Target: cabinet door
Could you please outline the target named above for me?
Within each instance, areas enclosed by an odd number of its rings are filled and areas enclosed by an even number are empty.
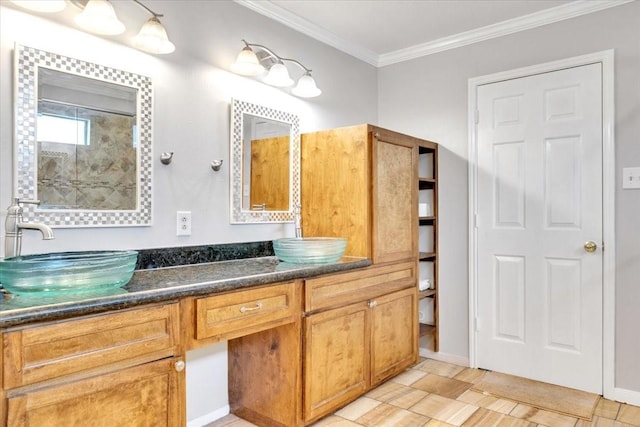
[[[416,153],[416,147],[412,138],[374,127],[373,144],[373,206],[372,210],[373,220],[373,243],[372,258],[374,263],[389,262],[414,258],[417,251],[417,237],[416,180],[417,174]]]
[[[370,302],[372,321],[371,364],[373,386],[400,372],[409,366],[417,362],[418,352],[418,327],[417,304],[417,291],[415,287],[376,298]]]
[[[305,355],[304,376],[305,380],[304,409],[305,421],[309,422],[330,413],[343,404],[364,393],[367,389],[369,382],[369,337],[370,333],[369,322],[369,308],[366,302],[363,302],[309,316],[305,320]]]
[[[182,396],[184,392],[184,369],[176,370],[174,365],[178,359],[169,358],[145,364],[108,374],[31,391],[25,390],[15,393],[9,392],[7,403],[8,416],[7,423],[8,427],[21,426],[80,426],[85,425],[110,427],[131,425],[155,427],[184,425]]]

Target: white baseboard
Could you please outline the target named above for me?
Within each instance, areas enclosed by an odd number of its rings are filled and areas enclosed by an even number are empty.
[[[214,411],[187,422],[187,427],[202,427],[219,419],[229,414],[230,410],[229,404],[225,406],[220,408]]]
[[[637,406],[640,406],[640,391],[636,391],[625,389],[615,387],[613,391],[613,396],[605,396],[605,398],[619,402],[626,403]]]
[[[419,356],[423,357],[457,365],[466,367],[470,366],[469,358],[457,355],[443,353],[441,352],[433,352],[429,350],[424,348],[419,348]]]

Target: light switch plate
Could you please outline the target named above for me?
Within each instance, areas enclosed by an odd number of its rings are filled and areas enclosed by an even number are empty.
[[[640,189],[640,167],[629,167],[627,168],[623,168],[622,172],[623,180],[623,189]]]

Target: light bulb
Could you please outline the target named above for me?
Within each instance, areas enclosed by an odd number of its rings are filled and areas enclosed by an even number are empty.
[[[175,51],[175,46],[168,38],[165,28],[160,22],[157,17],[154,16],[147,21],[142,27],[139,32],[134,38],[132,42],[135,48],[154,54],[167,54]]]
[[[114,9],[108,0],[89,0],[80,14],[76,16],[75,21],[82,28],[93,33],[104,35],[116,35],[125,32],[125,26],[117,17]]]

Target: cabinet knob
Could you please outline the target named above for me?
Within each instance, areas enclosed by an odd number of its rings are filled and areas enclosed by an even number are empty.
[[[369,302],[369,307],[371,308],[375,308],[377,305],[377,301],[375,300],[373,300]]]
[[[179,360],[175,362],[174,367],[177,372],[182,372],[185,368],[185,363],[183,360]]]

